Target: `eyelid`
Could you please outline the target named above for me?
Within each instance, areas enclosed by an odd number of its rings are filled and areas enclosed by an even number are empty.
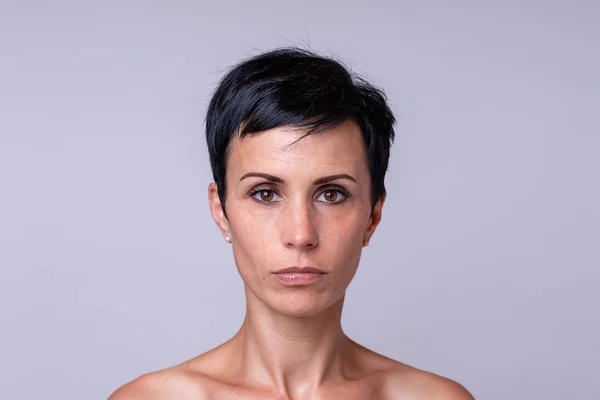
[[[350,194],[346,189],[341,186],[337,185],[326,185],[319,188],[318,193],[322,193],[331,190],[337,191],[349,198]]]
[[[269,183],[263,183],[257,185],[253,187],[248,191],[248,195],[251,195],[261,191],[272,191],[277,194],[280,195],[279,190],[276,186],[276,185]]]

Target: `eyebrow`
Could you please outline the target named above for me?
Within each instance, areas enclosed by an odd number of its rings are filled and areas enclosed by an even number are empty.
[[[356,183],[356,179],[351,176],[347,174],[337,174],[333,175],[322,177],[315,180],[313,184],[315,185],[319,185],[323,184],[340,179],[346,179],[352,181]],[[283,179],[270,174],[263,173],[257,172],[250,172],[245,174],[241,177],[240,181],[250,177],[260,177],[275,183],[285,183]]]

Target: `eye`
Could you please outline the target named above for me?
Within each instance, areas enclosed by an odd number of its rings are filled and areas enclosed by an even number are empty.
[[[275,203],[281,200],[279,196],[275,192],[275,191],[269,188],[259,187],[252,190],[249,194],[252,198],[258,202],[263,203]]]
[[[343,202],[350,195],[345,191],[339,188],[326,188],[320,195],[317,199],[318,201],[326,203],[335,204]]]

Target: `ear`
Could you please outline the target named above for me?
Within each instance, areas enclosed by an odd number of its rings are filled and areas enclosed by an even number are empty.
[[[226,217],[223,208],[221,201],[218,194],[218,188],[216,183],[213,182],[208,185],[208,195],[210,211],[213,218],[219,229],[225,238],[231,238],[231,232],[229,222]]]
[[[372,236],[380,222],[382,217],[382,209],[386,198],[386,194],[384,192],[377,201],[369,219],[368,224],[365,230],[363,238],[363,247],[368,246]]]

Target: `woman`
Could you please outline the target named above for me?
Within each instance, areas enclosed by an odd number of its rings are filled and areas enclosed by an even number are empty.
[[[394,117],[387,104],[384,94],[361,79],[353,76],[339,63],[307,51],[290,48],[264,53],[238,64],[223,78],[210,103],[206,120],[207,140],[214,180],[208,187],[210,211],[225,240],[231,243],[236,266],[244,281],[247,306],[245,321],[233,338],[216,348],[191,360],[165,370],[144,375],[116,391],[110,400],[152,399],[472,399],[471,395],[458,383],[387,358],[361,346],[346,336],[340,325],[345,292],[357,269],[363,247],[368,245],[381,219],[385,196],[384,179],[388,164],[390,146],[394,138]]]

